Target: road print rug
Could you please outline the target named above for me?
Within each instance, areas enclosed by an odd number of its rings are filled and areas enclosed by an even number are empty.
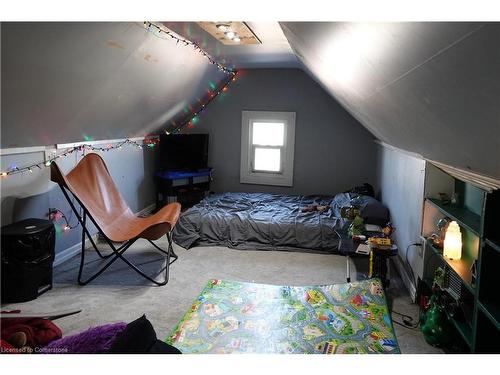
[[[400,353],[381,282],[377,279],[370,279],[351,283],[320,286],[280,286],[213,279],[209,281],[197,299],[166,340],[167,343],[176,347],[184,353],[314,353],[318,354],[351,353]]]

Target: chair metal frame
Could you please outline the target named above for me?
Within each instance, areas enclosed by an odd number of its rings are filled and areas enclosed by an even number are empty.
[[[159,282],[150,276],[146,274],[137,266],[127,259],[123,255],[128,248],[137,241],[140,237],[133,238],[123,243],[117,248],[110,239],[106,236],[90,213],[74,193],[62,185],[58,184],[82,227],[82,238],[81,257],[78,275],[78,281],[79,285],[86,285],[103,273],[106,269],[118,259],[123,261],[135,271],[146,279],[158,286],[162,286],[167,284],[169,280],[169,266],[177,260],[178,258],[173,249],[171,232],[172,228],[166,234],[168,241],[168,250],[163,250],[151,240],[147,240],[160,252],[166,255],[166,264],[158,273],[165,272],[164,280]],[[85,236],[86,234],[98,256],[102,259],[106,259],[111,258],[108,262],[86,280],[82,280],[82,275],[85,262]],[[97,247],[86,225],[87,215],[103,237],[111,249],[113,253],[104,256]],[[83,215],[77,210],[74,203],[70,198],[66,190],[70,191],[73,196],[83,210]]]

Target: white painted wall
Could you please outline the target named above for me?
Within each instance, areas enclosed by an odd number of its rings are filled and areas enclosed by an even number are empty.
[[[425,161],[417,155],[386,145],[379,144],[378,171],[378,184],[380,188],[380,200],[390,209],[391,220],[396,227],[396,231],[393,236],[399,248],[399,256],[404,264],[407,245],[421,242],[420,237],[424,191]],[[422,275],[423,260],[418,247],[410,247],[408,254],[408,261],[416,278]],[[414,292],[414,285],[409,285],[409,280],[403,273],[403,279],[410,292]]]

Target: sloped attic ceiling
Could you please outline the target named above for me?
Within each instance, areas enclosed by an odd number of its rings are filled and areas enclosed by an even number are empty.
[[[46,145],[95,139],[111,139],[140,136],[156,130],[206,94],[210,84],[216,84],[227,77],[192,48],[179,45],[169,38],[161,39],[145,31],[142,22],[110,22],[106,23],[1,23],[1,67],[2,79],[1,148]]]
[[[312,76],[321,84],[379,139],[394,146],[418,153],[427,158],[495,177],[500,179],[500,23],[383,23],[361,24],[355,23],[285,22],[280,24],[293,50]]]
[[[203,47],[212,56],[221,63],[237,69],[268,68],[300,68],[301,66],[282,31],[278,22],[245,22],[252,31],[258,37],[261,42],[260,44],[246,45],[224,45],[203,29],[195,22],[163,22],[167,27],[172,30]]]

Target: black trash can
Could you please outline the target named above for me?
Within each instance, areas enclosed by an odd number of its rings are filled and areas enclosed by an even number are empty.
[[[52,270],[55,253],[55,229],[53,223],[47,220],[33,218],[20,221],[1,228],[1,303],[8,303],[23,302],[33,300],[46,291],[52,289]]]

